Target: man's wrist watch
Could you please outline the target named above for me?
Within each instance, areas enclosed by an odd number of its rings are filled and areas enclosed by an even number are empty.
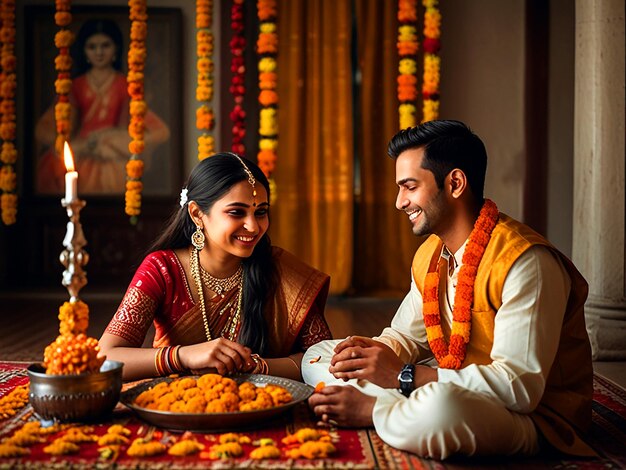
[[[415,388],[414,382],[415,364],[410,363],[404,365],[401,370],[398,376],[399,386],[399,390],[404,396],[408,397]]]

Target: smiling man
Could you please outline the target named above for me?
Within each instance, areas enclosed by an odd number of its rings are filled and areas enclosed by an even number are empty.
[[[577,455],[594,455],[581,438],[591,422],[592,376],[591,352],[584,321],[583,309],[588,285],[570,261],[541,236],[527,226],[499,212],[494,202],[482,197],[488,156],[481,139],[459,121],[433,121],[398,132],[390,141],[387,153],[395,159],[398,194],[395,207],[406,213],[415,236],[430,235],[415,254],[411,274],[411,288],[389,326],[376,338],[357,337],[323,342],[309,349],[302,360],[304,381],[313,385],[323,380],[327,386],[312,395],[308,403],[323,422],[341,426],[373,426],[387,444],[427,457],[442,459],[454,454],[476,455],[513,454],[531,455],[549,447]],[[311,363],[312,358],[322,356],[318,363]],[[430,357],[432,366],[422,363]]]

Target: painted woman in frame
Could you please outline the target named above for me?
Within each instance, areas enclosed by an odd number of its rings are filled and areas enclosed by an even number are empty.
[[[73,47],[74,69],[70,99],[72,105],[70,142],[80,177],[80,191],[85,194],[104,195],[121,194],[125,191],[126,173],[125,166],[130,154],[128,146],[131,140],[128,134],[129,112],[129,98],[126,78],[122,72],[123,46],[122,34],[118,25],[111,19],[89,19],[81,26]],[[55,152],[56,129],[53,105],[42,116],[36,126],[36,140],[47,148],[39,161],[36,174],[36,192],[43,194],[60,194],[64,184],[65,167],[62,160]],[[148,165],[150,153],[157,145],[168,140],[169,130],[166,124],[152,112],[148,111],[145,118],[145,138],[146,150],[144,154]]]

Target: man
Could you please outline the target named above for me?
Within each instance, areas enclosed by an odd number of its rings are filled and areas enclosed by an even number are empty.
[[[544,445],[581,456],[594,453],[579,437],[591,423],[592,374],[591,351],[582,313],[588,285],[570,261],[532,229],[499,212],[492,201],[482,199],[487,157],[483,143],[466,125],[457,121],[433,121],[398,132],[389,143],[388,152],[395,161],[398,192],[396,207],[407,214],[415,236],[430,235],[417,251],[413,260],[411,288],[390,324],[378,338],[350,337],[342,341],[325,341],[308,349],[303,359],[303,377],[311,386],[323,381],[327,385],[309,398],[309,405],[324,422],[341,426],[374,426],[381,439],[393,446],[426,457],[443,459],[453,454],[536,454]],[[437,367],[419,363],[434,355]]]

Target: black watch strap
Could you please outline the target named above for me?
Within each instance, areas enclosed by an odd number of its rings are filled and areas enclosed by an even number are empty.
[[[398,376],[399,386],[399,390],[404,396],[408,397],[415,388],[414,383],[415,364],[410,363],[404,365],[401,370]]]

